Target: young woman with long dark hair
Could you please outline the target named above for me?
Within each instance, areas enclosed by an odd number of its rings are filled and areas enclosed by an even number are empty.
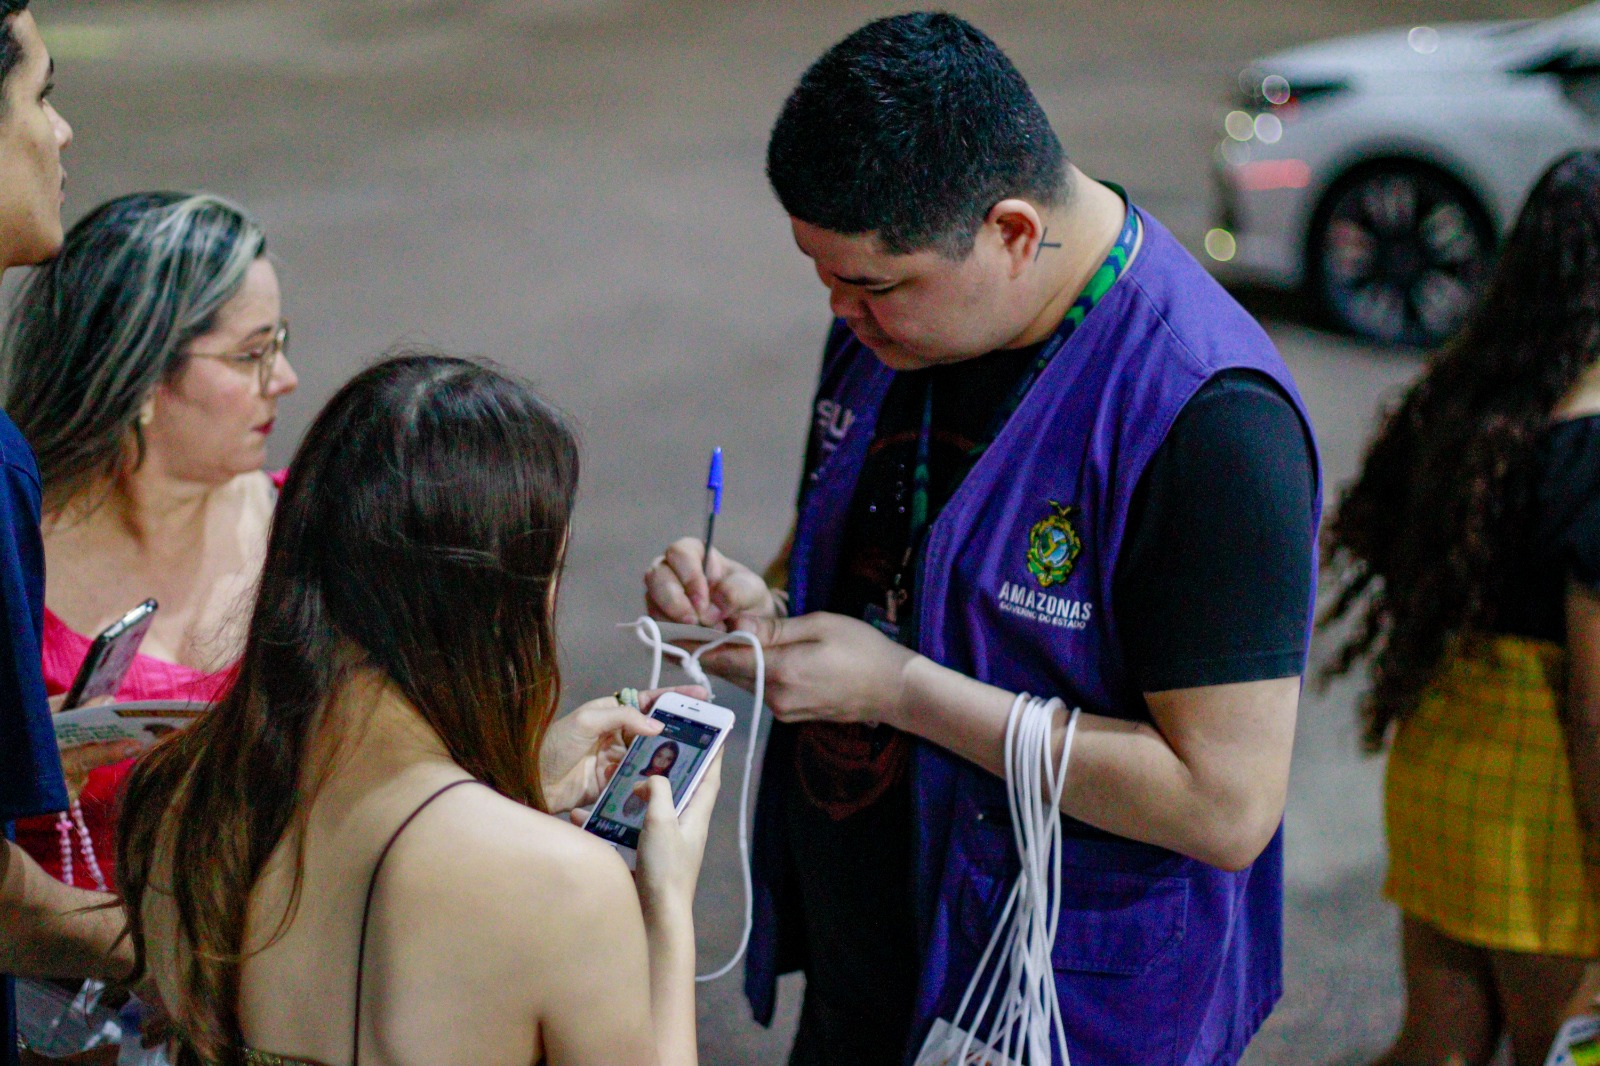
[[[666,781],[653,779],[635,886],[611,847],[552,814],[593,801],[629,734],[657,734],[659,726],[613,698],[591,702],[552,724],[558,697],[554,598],[579,472],[575,440],[561,420],[528,389],[494,370],[453,358],[419,355],[390,359],[358,375],[331,400],[307,433],[278,502],[237,680],[211,715],[154,748],[129,778],[119,834],[119,866],[136,949],[177,1021],[181,1063],[262,1066],[284,1063],[373,1064],[690,1063],[695,1061],[692,901],[719,772],[713,768],[679,822]]]
[[[1384,1064],[1487,1063],[1507,1034],[1518,1066],[1541,1064],[1587,959],[1600,955],[1600,153],[1584,151],[1559,161],[1537,184],[1508,240],[1483,305],[1459,339],[1439,355],[1386,421],[1330,526],[1327,550],[1338,593],[1325,620],[1351,619],[1353,627],[1332,672],[1370,658],[1372,687],[1363,705],[1367,743],[1375,750],[1391,745],[1385,796],[1390,862],[1386,892],[1402,909],[1407,1006],[1403,1030]]]

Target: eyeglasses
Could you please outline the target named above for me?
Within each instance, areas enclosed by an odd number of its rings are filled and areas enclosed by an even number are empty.
[[[219,359],[241,368],[252,366],[257,376],[259,389],[262,396],[268,396],[273,375],[279,358],[287,352],[289,338],[289,326],[286,319],[281,321],[271,336],[263,345],[249,351],[226,353],[189,353],[194,357]]]

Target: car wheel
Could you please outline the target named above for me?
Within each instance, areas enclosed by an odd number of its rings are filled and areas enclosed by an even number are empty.
[[[1443,343],[1459,330],[1472,310],[1486,280],[1494,249],[1494,231],[1484,211],[1464,187],[1442,174],[1420,166],[1386,165],[1363,169],[1336,184],[1323,203],[1310,242],[1310,265],[1316,293],[1326,311],[1338,325],[1359,335],[1384,342],[1430,347]]]

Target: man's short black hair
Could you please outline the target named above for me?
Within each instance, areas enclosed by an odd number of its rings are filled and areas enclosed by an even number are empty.
[[[1050,207],[1066,196],[1066,159],[1060,141],[1023,77],[992,39],[964,20],[946,13],[925,12],[888,17],[867,24],[832,47],[807,70],[783,106],[768,143],[767,176],[788,215],[844,235],[875,233],[885,249],[897,255],[933,247],[953,258],[964,258],[989,208],[1006,197],[1021,196]]]
[[[30,0],[0,0],[0,93],[3,94],[6,83],[23,56],[21,44],[17,41],[12,25],[12,16],[19,14],[29,6]],[[0,115],[4,109],[4,97],[0,94]]]

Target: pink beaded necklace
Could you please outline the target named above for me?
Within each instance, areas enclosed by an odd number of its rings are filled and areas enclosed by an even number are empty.
[[[91,834],[87,826],[80,801],[73,800],[69,809],[58,816],[57,823],[60,845],[62,882],[76,887],[74,860],[73,830],[76,829],[80,841],[84,859],[94,883],[95,889],[103,893],[111,891],[98,861]]]

